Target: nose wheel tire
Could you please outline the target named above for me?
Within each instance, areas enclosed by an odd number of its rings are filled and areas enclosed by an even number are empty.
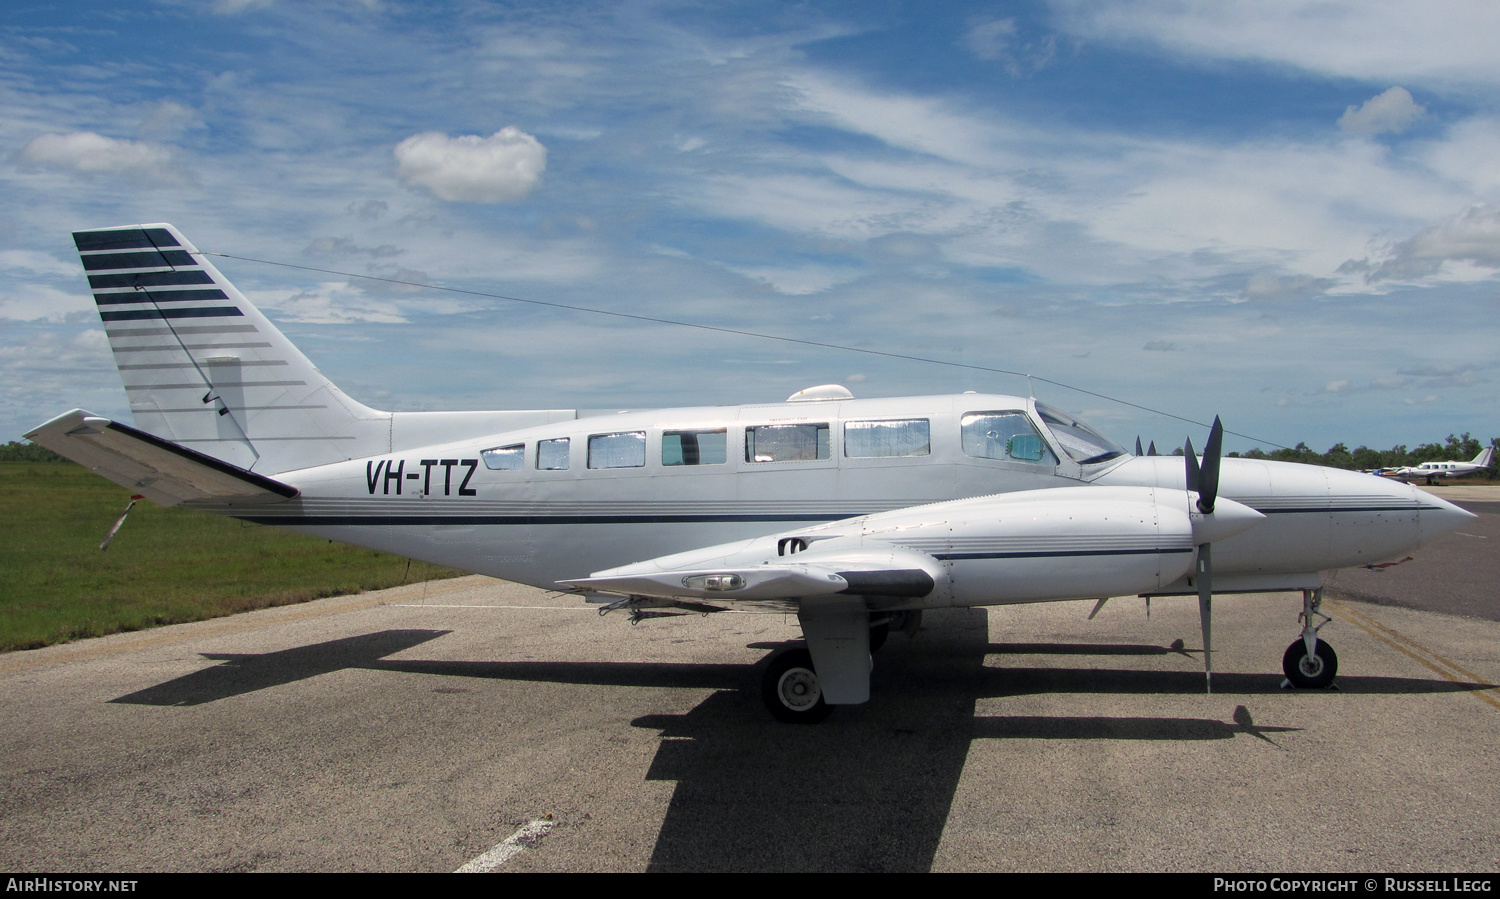
[[[1307,689],[1325,688],[1332,684],[1337,671],[1338,659],[1332,647],[1320,640],[1316,641],[1315,653],[1310,656],[1306,653],[1305,641],[1299,638],[1288,647],[1283,658],[1283,670],[1289,682],[1296,687]]]
[[[762,684],[762,698],[773,717],[783,722],[812,724],[824,720],[832,709],[823,699],[810,654],[806,649],[793,649],[780,654],[772,660],[765,673]]]

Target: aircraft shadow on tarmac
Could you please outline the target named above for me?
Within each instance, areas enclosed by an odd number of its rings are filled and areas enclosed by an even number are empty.
[[[1181,645],[990,643],[985,611],[964,609],[930,613],[922,633],[913,641],[898,637],[881,653],[872,678],[873,703],[839,710],[824,726],[782,726],[769,721],[759,699],[759,665],[392,660],[385,658],[442,636],[443,630],[391,630],[259,655],[211,655],[222,664],[113,700],[120,703],[192,706],[349,668],[456,677],[571,684],[711,689],[709,697],[683,715],[644,715],[631,724],[661,731],[660,745],[645,777],[676,782],[648,867],[654,871],[764,870],[919,871],[930,870],[972,741],[990,739],[1212,741],[1248,736],[1280,749],[1273,736],[1297,729],[1256,724],[1246,706],[1236,708],[1231,722],[1200,718],[999,716],[975,715],[979,699],[1033,694],[1196,693],[1203,691],[1202,672],[985,666],[986,659],[1042,654],[1060,656],[1199,655]],[[1347,692],[1417,694],[1489,689],[1489,685],[1390,677],[1343,677],[1339,683]],[[1279,693],[1280,675],[1215,673],[1216,693]]]
[[[381,658],[398,653],[449,633],[444,630],[389,630],[263,654],[202,654],[204,658],[227,663],[204,669],[110,701],[116,703],[161,706],[193,706],[302,680],[343,669],[374,667]]]

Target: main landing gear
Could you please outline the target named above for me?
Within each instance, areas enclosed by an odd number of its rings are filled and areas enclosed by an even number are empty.
[[[811,724],[821,722],[831,713],[832,707],[824,700],[810,652],[805,649],[799,648],[783,652],[773,658],[763,677],[762,686],[762,698],[773,717],[782,722]]]
[[[920,622],[920,611],[872,615],[864,609],[862,599],[833,604],[827,602],[799,610],[799,619],[807,645],[780,653],[771,660],[764,673],[761,687],[762,699],[772,716],[782,722],[811,724],[821,722],[830,714],[834,705],[856,705],[868,700],[872,656],[893,629],[915,632]]]
[[[1332,620],[1320,612],[1322,589],[1303,590],[1303,611],[1299,617],[1303,624],[1303,634],[1287,648],[1283,658],[1283,668],[1286,678],[1282,687],[1291,686],[1307,689],[1328,687],[1332,685],[1338,666],[1337,656],[1330,645],[1318,639],[1317,635],[1322,626]],[[1315,617],[1323,619],[1315,625],[1313,621]]]

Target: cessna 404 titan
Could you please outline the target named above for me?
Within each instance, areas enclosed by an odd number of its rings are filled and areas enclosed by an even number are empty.
[[[810,388],[776,404],[674,409],[580,418],[571,410],[383,413],[353,401],[330,382],[170,224],[142,224],[73,234],[130,402],[134,426],[75,409],[25,436],[160,504],[187,506],[545,588],[572,591],[633,615],[751,608],[796,613],[807,646],[782,652],[768,666],[761,686],[770,713],[781,721],[818,721],[835,705],[867,702],[873,650],[892,626],[912,625],[922,610],[1135,595],[1198,594],[1209,679],[1212,592],[1302,591],[1301,630],[1282,660],[1289,681],[1304,688],[1330,684],[1338,662],[1320,630],[1321,572],[1396,559],[1457,527],[1470,513],[1406,484],[1348,471],[1220,456],[1222,430],[1216,421],[1200,464],[1189,442],[1183,458],[1133,455],[1068,414],[1024,398],[989,394],[859,400],[837,385]]]

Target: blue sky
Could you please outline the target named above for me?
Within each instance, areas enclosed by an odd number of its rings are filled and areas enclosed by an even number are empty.
[[[1500,357],[1500,9],[1491,3],[1300,2],[770,3],[434,3],[241,0],[42,4],[16,0],[0,30],[0,441],[75,406],[128,420],[128,409],[68,234],[77,228],[169,220],[207,251],[1032,373],[1068,384],[1281,443],[1415,444],[1456,432],[1500,436],[1495,384]],[[1028,389],[1017,377],[600,316],[231,260],[217,264],[348,393],[377,408],[623,408],[776,401],[805,386],[839,381],[861,396]],[[1125,444],[1137,434],[1169,446],[1202,429],[1041,382],[1038,398],[1082,415]]]

